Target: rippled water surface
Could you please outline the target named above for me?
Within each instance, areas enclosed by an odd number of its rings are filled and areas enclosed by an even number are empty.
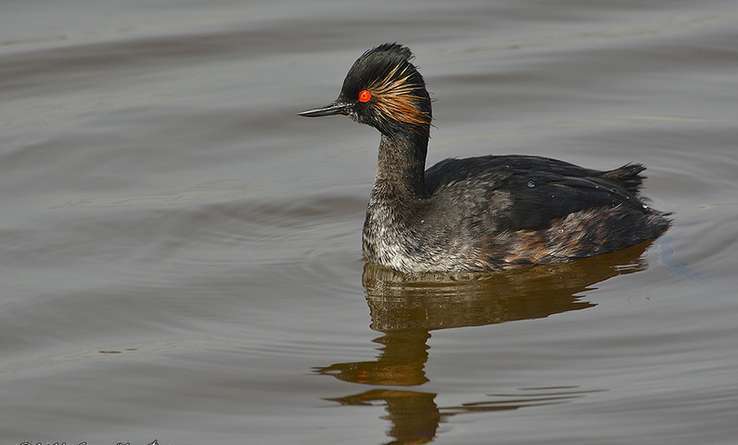
[[[1,443],[52,442],[199,444],[285,443],[632,444],[735,444],[738,437],[738,245],[738,8],[735,1],[562,1],[306,2],[29,0],[0,4],[0,405]],[[295,112],[333,100],[349,64],[367,47],[395,39],[412,47],[436,101],[430,163],[452,156],[517,153],[538,154],[606,170],[633,160],[649,165],[646,191],[655,207],[676,213],[673,229],[653,244],[563,266],[518,271],[477,280],[436,278],[405,282],[390,272],[362,266],[359,235],[374,168],[378,136],[374,130],[339,118],[301,119]]]

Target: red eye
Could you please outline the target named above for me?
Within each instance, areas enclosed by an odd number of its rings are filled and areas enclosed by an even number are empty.
[[[370,91],[365,89],[361,90],[358,94],[358,101],[362,103],[365,103],[370,101],[372,97],[372,95]]]

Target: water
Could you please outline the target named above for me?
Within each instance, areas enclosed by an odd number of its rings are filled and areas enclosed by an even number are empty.
[[[642,444],[734,444],[738,435],[738,301],[736,297],[738,189],[738,54],[735,1],[627,1],[367,2],[255,3],[158,0],[125,2],[73,1],[13,1],[0,4],[0,304],[0,434],[3,443],[53,442],[197,444],[206,443],[353,443]],[[361,267],[360,230],[374,168],[378,136],[374,130],[339,118],[301,119],[294,113],[333,100],[349,64],[368,46],[395,39],[412,47],[435,100],[430,163],[451,156],[517,153],[540,154],[604,170],[633,160],[649,166],[646,192],[655,208],[675,212],[675,226],[656,243],[570,265],[502,274],[483,281],[398,282],[393,274]]]

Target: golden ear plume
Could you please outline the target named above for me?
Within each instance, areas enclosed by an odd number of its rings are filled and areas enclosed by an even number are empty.
[[[420,86],[409,82],[412,73],[408,73],[408,64],[399,72],[400,66],[396,65],[384,78],[372,82],[368,87],[369,90],[376,99],[374,105],[385,117],[413,125],[430,125],[430,116],[419,108],[419,103],[423,98],[412,93]]]

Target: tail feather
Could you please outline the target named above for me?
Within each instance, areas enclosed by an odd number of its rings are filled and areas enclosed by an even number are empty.
[[[647,168],[641,164],[635,163],[637,164],[627,164],[616,169],[605,172],[602,176],[602,178],[615,182],[623,186],[629,193],[637,194],[639,191],[645,178],[646,177],[640,174]]]

